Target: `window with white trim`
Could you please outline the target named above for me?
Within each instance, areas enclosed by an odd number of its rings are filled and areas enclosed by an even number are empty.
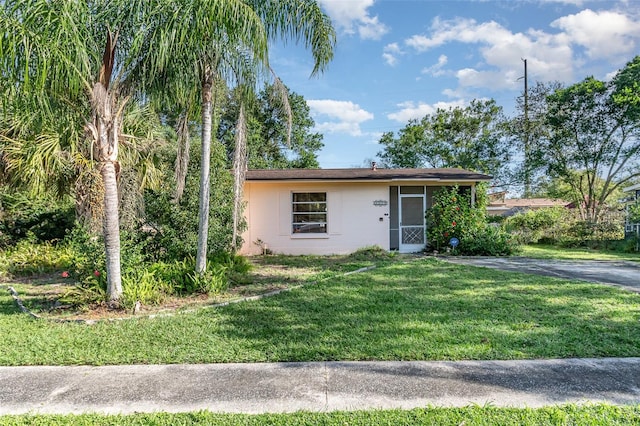
[[[327,234],[327,194],[324,192],[301,192],[292,194],[292,234]]]

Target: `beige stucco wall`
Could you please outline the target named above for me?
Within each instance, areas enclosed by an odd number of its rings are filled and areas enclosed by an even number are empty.
[[[340,254],[349,253],[363,247],[377,245],[389,250],[389,206],[374,206],[373,201],[378,200],[389,201],[389,183],[362,182],[358,183],[288,183],[246,182],[244,191],[246,204],[245,211],[248,227],[243,236],[244,244],[239,253],[249,255],[261,253],[261,248],[253,243],[258,239],[262,240],[272,252],[284,254]],[[292,192],[327,192],[327,234],[320,235],[306,234],[292,234]]]

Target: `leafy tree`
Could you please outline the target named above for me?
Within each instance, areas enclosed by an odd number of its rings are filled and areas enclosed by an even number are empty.
[[[416,119],[412,119],[404,128],[400,129],[398,139],[394,136],[393,132],[385,132],[380,138],[379,143],[384,146],[384,151],[379,152],[378,155],[386,166],[393,168],[417,168],[429,165],[429,160],[426,156],[426,144],[428,143],[426,130],[422,122]],[[445,113],[444,109],[437,112]]]
[[[540,148],[549,137],[550,130],[546,120],[547,112],[547,97],[563,86],[558,82],[543,83],[538,81],[528,92],[526,109],[525,113],[524,95],[517,97],[516,104],[517,116],[508,121],[507,128],[507,136],[513,145],[522,155],[522,161],[515,169],[510,181],[512,185],[521,185],[524,189],[523,193],[524,197],[529,197],[540,191],[538,185],[545,180],[545,163],[540,155],[544,150]]]
[[[640,149],[640,124],[634,103],[618,95],[628,89],[633,93],[637,88],[628,76],[637,66],[637,57],[609,83],[600,81],[590,77],[577,84],[556,91],[548,97],[548,108],[546,118],[550,131],[549,138],[541,147],[540,155],[546,163],[548,174],[559,179],[568,185],[574,193],[579,194],[579,207],[584,220],[596,223],[599,219],[603,206],[615,191],[635,177],[640,175],[640,168],[638,164]]]
[[[86,151],[99,165],[104,193],[104,230],[109,299],[116,302],[121,295],[117,176],[120,169],[118,158],[124,113],[133,100],[148,101],[167,84],[178,92],[179,110],[190,112],[189,87],[199,88],[201,96],[202,130],[201,229],[207,230],[209,203],[209,166],[212,114],[212,88],[217,77],[232,76],[238,81],[249,81],[262,66],[266,68],[268,36],[291,36],[304,41],[311,50],[316,61],[314,72],[321,71],[331,57],[334,40],[333,28],[315,1],[177,0],[173,2],[106,0],[87,2],[76,0],[53,2],[45,0],[9,0],[2,3],[0,46],[4,99],[25,99],[31,104],[22,110],[28,112],[34,105],[46,115],[46,123],[54,122],[61,110],[60,104],[73,109],[79,99],[81,123],[72,127],[76,134],[87,134],[91,143]],[[206,255],[206,236],[203,244],[199,244],[199,257]]]
[[[150,52],[156,52],[149,42],[153,27],[147,23],[159,12],[152,1],[96,1],[90,2],[75,0],[53,2],[45,0],[8,0],[3,2],[0,12],[0,69],[2,89],[6,99],[14,102],[3,108],[4,121],[15,124],[4,131],[11,140],[34,142],[32,163],[45,165],[62,162],[64,146],[71,147],[69,153],[75,158],[80,157],[82,162],[95,160],[103,189],[104,233],[109,300],[117,301],[121,295],[119,218],[117,176],[121,169],[118,157],[121,139],[127,138],[123,132],[124,115],[132,100],[141,94],[135,78],[144,70],[148,70],[148,80],[153,80],[155,67],[150,66]],[[28,135],[31,127],[23,117],[33,113],[37,119],[36,133]]]
[[[503,137],[505,120],[501,108],[492,100],[474,100],[468,106],[437,110],[434,114],[428,115],[420,120],[412,120],[401,130],[397,138],[391,133],[385,133],[380,140],[385,149],[378,153],[383,162],[393,167],[457,167],[487,173],[497,177],[505,173],[504,167],[509,159],[509,145]]]
[[[613,81],[613,94],[614,102],[623,108],[631,120],[640,120],[640,56],[636,56],[633,60],[628,63],[616,76]]]
[[[183,128],[187,125],[190,115],[199,110],[193,106],[200,103],[202,149],[200,171],[199,233],[196,266],[197,273],[203,273],[206,266],[210,195],[211,142],[214,131],[214,98],[216,82],[226,78],[243,82],[253,76],[255,72],[267,59],[267,32],[260,15],[250,4],[241,0],[180,0],[173,2],[164,2],[159,6],[162,11],[152,25],[156,31],[152,34],[153,45],[159,48],[153,52],[155,70],[171,83],[168,87],[174,91],[172,97],[176,102]],[[162,92],[162,84],[156,80],[155,92]],[[272,2],[266,2],[265,8],[273,7]],[[189,151],[183,147],[183,152]]]
[[[266,84],[258,96],[244,95],[244,101],[238,89],[230,94],[222,113],[219,129],[219,139],[224,141],[230,159],[235,146],[235,126],[239,113],[240,103],[246,106],[248,136],[247,134],[248,168],[319,168],[316,152],[322,148],[322,135],[311,131],[315,124],[310,114],[310,110],[304,98],[300,95],[287,89],[289,110],[283,103],[279,92],[274,84]],[[289,157],[288,152],[294,154],[293,158]],[[291,118],[286,112],[291,111]]]
[[[173,196],[173,185],[170,166],[166,168],[162,186],[158,189],[150,189],[145,192],[145,223],[155,231],[144,235],[149,238],[147,256],[153,261],[170,261],[188,259],[195,259],[197,251],[198,219],[195,213],[198,209],[199,199],[199,177],[200,151],[199,140],[196,139],[191,147],[183,197],[177,203]],[[232,236],[231,227],[232,217],[233,177],[227,170],[225,149],[218,143],[212,146],[211,191],[211,198],[213,205],[217,206],[209,222],[208,247],[212,254],[230,250]],[[169,165],[174,162],[177,154],[174,146],[164,148],[161,156],[162,164]]]
[[[557,177],[553,178],[547,178],[540,181],[537,187],[537,191],[531,195],[540,197],[555,198],[571,202],[578,207],[583,201],[583,192],[577,190],[564,179]],[[622,205],[620,200],[624,198],[624,194],[621,187],[617,187],[608,198],[606,204],[608,208],[619,209]],[[573,171],[572,174],[576,180],[585,183],[588,181],[584,172]],[[605,182],[601,177],[597,177],[594,185],[596,192],[602,190]]]

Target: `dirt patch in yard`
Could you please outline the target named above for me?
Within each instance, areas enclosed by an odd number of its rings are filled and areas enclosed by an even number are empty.
[[[37,275],[0,280],[0,288],[3,293],[13,289],[26,309],[42,319],[61,321],[88,321],[120,319],[143,316],[168,315],[212,306],[271,293],[314,282],[330,274],[334,275],[344,268],[344,263],[335,263],[333,272],[325,266],[306,262],[278,262],[278,258],[261,257],[252,259],[253,269],[230,286],[225,292],[218,294],[200,294],[180,296],[167,296],[161,303],[153,305],[141,305],[137,313],[131,309],[113,308],[104,303],[93,304],[82,306],[74,306],[63,301],[65,295],[77,288],[79,284],[71,278],[64,278],[61,273]],[[15,309],[19,309],[17,303]]]

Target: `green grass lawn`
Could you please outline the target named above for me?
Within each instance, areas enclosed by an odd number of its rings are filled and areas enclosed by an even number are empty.
[[[244,426],[257,425],[348,425],[352,426],[387,425],[463,425],[467,426],[482,425],[598,425],[637,425],[640,421],[640,406],[631,406],[589,405],[583,406],[568,405],[535,409],[502,408],[473,406],[461,408],[438,408],[432,407],[409,410],[383,410],[320,413],[300,412],[289,414],[246,415],[234,414],[218,414],[203,412],[177,414],[159,413],[124,416],[87,415],[71,416],[10,416],[0,417],[2,424],[6,426],[47,425],[69,425],[73,426],[96,425],[168,425],[240,425]]]
[[[19,312],[9,294],[0,294],[0,327],[3,337],[0,344],[0,365],[38,365],[255,362],[343,360],[413,360],[518,359],[623,356],[640,356],[640,295],[608,286],[456,265],[429,259],[383,261],[378,268],[363,273],[337,277],[329,269],[339,267],[329,263],[316,273],[332,278],[266,299],[154,319],[142,318],[93,324],[55,323],[32,319]],[[287,264],[301,260],[273,257],[268,267],[287,270]],[[302,261],[313,264],[313,257]]]
[[[520,256],[545,259],[588,260],[623,260],[640,262],[640,253],[627,253],[603,250],[599,250],[584,248],[563,248],[547,245],[528,245],[521,247]]]

